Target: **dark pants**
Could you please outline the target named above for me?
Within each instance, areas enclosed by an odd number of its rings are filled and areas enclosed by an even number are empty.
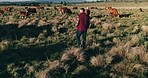
[[[76,35],[76,39],[79,47],[80,46],[82,45],[83,46],[81,47],[85,47],[86,39],[86,31],[81,31],[77,30]],[[82,34],[82,44],[81,43],[80,38]]]

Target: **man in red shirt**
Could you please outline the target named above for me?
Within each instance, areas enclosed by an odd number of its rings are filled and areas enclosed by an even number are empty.
[[[84,48],[85,47],[86,39],[86,32],[88,24],[88,20],[89,22],[88,18],[87,14],[86,16],[85,9],[83,8],[80,9],[80,14],[78,15],[79,19],[77,27],[76,37],[77,41],[79,47],[83,47]],[[80,38],[82,34],[82,45],[80,39]]]

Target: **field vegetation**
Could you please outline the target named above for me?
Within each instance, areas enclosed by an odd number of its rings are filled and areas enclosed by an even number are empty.
[[[19,11],[25,9],[25,7],[21,6],[22,7],[14,6],[13,12],[7,12],[0,16],[0,78],[147,78],[148,76],[148,6],[148,2],[140,3],[131,3],[127,2],[125,3],[93,3],[79,4],[68,6],[72,11],[74,13],[70,15],[68,14],[61,14],[52,7],[59,5],[58,4],[54,4],[49,7],[45,7],[44,9],[37,10],[37,13],[28,17],[29,18],[23,18],[19,15]],[[89,4],[89,7],[94,6],[98,7],[98,9],[91,9],[91,15],[90,26],[87,33],[87,44],[86,42],[87,47],[85,49],[77,48],[77,45],[75,37],[76,33],[76,26],[78,22],[78,17],[79,9],[71,9],[74,6],[78,6],[78,8],[82,7],[86,8]],[[118,17],[111,17],[108,12],[104,8],[107,4],[118,9],[120,16]],[[140,12],[139,8],[143,8],[143,12]],[[2,9],[6,6],[2,6],[1,9]]]

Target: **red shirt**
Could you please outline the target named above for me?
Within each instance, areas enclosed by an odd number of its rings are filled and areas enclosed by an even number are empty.
[[[81,13],[77,16],[79,17],[78,27],[77,25],[77,30],[81,31],[85,31],[87,26],[88,18],[86,14],[85,13]]]

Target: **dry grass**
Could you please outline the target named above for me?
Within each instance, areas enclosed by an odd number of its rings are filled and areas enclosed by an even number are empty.
[[[77,48],[71,47],[73,48],[69,48],[68,51],[67,49],[61,58],[61,61],[64,61],[62,62],[74,59],[80,62],[84,62],[85,60],[85,56],[83,51],[81,50],[83,49]]]
[[[148,33],[148,26],[142,26],[141,28],[142,32],[147,33]]]
[[[50,78],[63,77],[67,78],[71,77],[78,78],[74,76],[82,78],[87,78],[86,76],[90,74],[92,78],[100,77],[107,78],[131,78],[129,77],[138,78],[146,78],[143,73],[147,73],[148,68],[147,67],[148,62],[147,42],[147,9],[144,9],[144,12],[139,13],[138,7],[148,8],[144,7],[148,3],[141,3],[137,4],[133,3],[88,3],[84,4],[76,4],[75,6],[85,7],[89,6],[95,6],[99,8],[98,10],[91,10],[91,14],[90,27],[87,33],[87,44],[86,42],[87,48],[83,49],[72,47],[76,45],[75,35],[76,33],[76,28],[78,21],[78,15],[79,10],[73,10],[73,15],[64,14],[62,15],[57,12],[53,10],[53,7],[47,7],[52,9],[50,10],[41,10],[36,14],[30,16],[26,19],[19,18],[20,16],[16,14],[5,13],[7,14],[0,17],[0,27],[2,32],[2,36],[0,41],[0,49],[1,53],[9,51],[10,55],[6,54],[7,57],[3,56],[0,57],[2,63],[2,67],[7,66],[9,67],[7,62],[11,61],[15,63],[16,67],[12,65],[11,69],[6,69],[13,77],[20,78],[19,71],[19,66],[23,67],[25,65],[26,70],[22,70],[22,72],[26,72],[25,77]],[[16,36],[22,34],[21,38],[10,41],[5,39],[4,33],[9,33],[9,24],[18,24],[18,28],[12,28],[12,32],[16,32]],[[107,15],[107,13],[104,8],[107,4],[118,9],[119,13],[121,14],[121,18],[113,18]],[[42,56],[38,50],[41,51],[41,54],[45,52],[49,52],[47,56],[49,56],[49,60],[47,61],[44,55]],[[23,57],[18,57],[24,51],[25,56],[30,56],[29,58]],[[28,27],[29,30],[26,31],[27,27],[22,26],[34,26],[38,28],[38,29],[34,31],[34,27]],[[15,7],[14,9],[18,11],[25,7],[19,8]],[[25,64],[17,63],[20,62],[25,61]],[[12,58],[18,59],[15,62]],[[46,29],[49,25],[51,29]],[[35,32],[36,36],[31,36]],[[12,36],[8,34],[8,39]],[[26,67],[26,63],[31,65]],[[27,54],[26,49],[30,52]],[[73,5],[67,7],[72,8]],[[60,31],[65,32],[60,34]],[[31,62],[36,60],[36,63]],[[36,64],[39,64],[40,69]],[[31,35],[27,36],[29,32]],[[53,5],[51,6],[56,6],[57,4]],[[67,30],[65,31],[61,29]]]

